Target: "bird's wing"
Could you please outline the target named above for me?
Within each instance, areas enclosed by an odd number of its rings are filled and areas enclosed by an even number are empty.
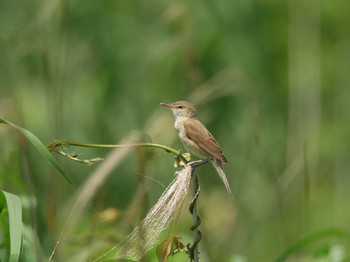
[[[183,124],[186,131],[186,136],[190,139],[194,141],[198,146],[210,155],[212,156],[223,163],[227,163],[227,161],[223,153],[222,152],[218,143],[213,136],[201,122],[197,120],[192,119],[191,121],[185,121]]]

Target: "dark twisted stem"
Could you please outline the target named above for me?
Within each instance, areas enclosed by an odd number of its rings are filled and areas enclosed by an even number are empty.
[[[191,246],[189,248],[189,253],[191,261],[198,262],[199,260],[199,252],[198,245],[202,237],[202,234],[199,228],[201,221],[200,217],[199,217],[196,203],[199,196],[200,188],[198,179],[197,175],[193,173],[192,176],[192,201],[190,205],[189,210],[190,211],[192,215],[193,225],[192,224],[191,229],[193,232],[193,242]]]
[[[192,224],[191,229],[193,232],[193,241],[192,245],[189,245],[189,251],[190,261],[197,262],[199,262],[199,250],[198,245],[202,237],[202,233],[199,229],[201,222],[200,216],[198,214],[197,205],[197,201],[199,196],[200,190],[199,180],[197,175],[195,173],[195,168],[210,161],[209,157],[208,159],[206,159],[195,161],[188,163],[188,165],[190,165],[192,169],[191,173],[192,177],[192,200],[188,210],[192,213],[193,226]]]

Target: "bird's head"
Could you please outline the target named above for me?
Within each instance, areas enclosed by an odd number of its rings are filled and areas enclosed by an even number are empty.
[[[196,110],[193,104],[189,102],[185,101],[177,101],[179,102],[169,103],[161,103],[161,105],[170,108],[173,112],[175,117],[187,117],[192,118],[196,117]]]

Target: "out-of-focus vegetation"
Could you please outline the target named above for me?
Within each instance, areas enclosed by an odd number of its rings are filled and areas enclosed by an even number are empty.
[[[0,116],[29,130],[45,143],[57,139],[110,144],[151,141],[181,149],[173,126],[171,113],[159,106],[160,102],[187,100],[196,103],[200,119],[205,123],[220,143],[229,162],[225,167],[236,198],[231,202],[214,170],[210,165],[198,169],[202,189],[199,201],[199,210],[202,220],[201,261],[272,261],[289,257],[289,261],[348,261],[350,257],[350,210],[349,206],[350,192],[350,109],[348,84],[350,80],[350,20],[347,1],[244,1],[205,0],[201,1],[75,1],[1,0],[0,8]],[[173,156],[154,149],[108,151],[104,150],[72,148],[86,158],[104,157],[106,162],[90,167],[54,155],[83,195],[80,205],[74,208],[77,195],[24,137],[8,126],[0,125],[0,189],[20,196],[23,209],[23,261],[45,261],[50,256],[65,226],[69,222],[54,256],[54,261],[88,261],[117,244],[137,225],[165,189],[159,182],[167,186],[174,177]],[[180,235],[185,243],[191,242],[191,217],[185,207],[181,216],[168,233]],[[7,246],[6,223],[2,223],[0,247]],[[154,249],[144,261],[157,261]],[[186,255],[175,255],[172,261],[186,261]],[[6,257],[6,248],[2,248],[1,258]]]

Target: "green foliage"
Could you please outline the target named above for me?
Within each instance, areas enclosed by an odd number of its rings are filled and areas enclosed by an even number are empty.
[[[276,258],[275,262],[281,262],[285,261],[294,254],[296,254],[304,249],[305,250],[309,246],[315,242],[320,242],[324,239],[338,238],[342,238],[346,241],[349,241],[349,236],[341,229],[329,228],[331,229],[323,229],[316,232],[313,232],[303,237],[299,240],[290,246],[289,248]],[[317,252],[317,256],[319,259],[328,257],[329,253],[328,251],[325,252],[324,246],[318,244]],[[329,256],[330,261],[333,261],[333,259],[336,261],[341,261],[345,260],[345,254],[344,250],[341,254],[340,252],[336,257]],[[337,246],[333,244],[331,245],[327,245],[327,247],[332,246]],[[320,253],[322,247],[323,251]],[[312,254],[312,252],[309,253]]]

